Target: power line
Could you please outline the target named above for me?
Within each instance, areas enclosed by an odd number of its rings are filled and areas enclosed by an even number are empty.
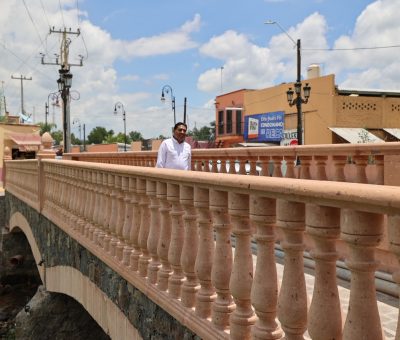
[[[326,49],[308,48],[302,48],[302,50],[307,51],[343,51],[362,50],[373,50],[382,49],[395,48],[399,48],[400,46],[400,45],[390,45],[388,46],[381,46],[369,47],[365,47],[345,48],[330,48]]]
[[[43,4],[42,0],[40,0],[41,6],[43,10],[47,23],[49,27],[51,26],[49,22],[47,14]]]
[[[61,4],[61,0],[59,0],[59,4],[62,20],[64,28],[65,26],[66,28],[63,14],[63,10]]]
[[[29,10],[25,2],[25,0],[23,0],[23,3],[30,19],[34,27],[36,32],[43,47],[45,48],[44,42],[43,41],[40,35],[36,25],[34,22]]]

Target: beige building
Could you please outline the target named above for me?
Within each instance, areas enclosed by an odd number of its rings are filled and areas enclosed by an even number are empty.
[[[41,144],[40,129],[39,125],[26,124],[12,123],[12,118],[6,123],[0,123],[0,139],[2,147],[0,149],[0,156],[3,161],[4,157],[4,150],[7,146],[11,153],[11,157],[14,159],[35,158]],[[3,162],[0,162],[0,179],[2,178]]]
[[[335,84],[335,75],[319,76],[314,71],[309,73],[308,79],[302,81],[302,88],[308,83],[311,88],[311,93],[308,103],[302,104],[303,144],[359,143],[400,140],[400,92],[341,89]],[[239,135],[239,129],[228,128],[229,133],[222,128],[217,129],[216,142],[224,141],[225,146],[229,145],[229,140],[237,141],[238,137],[244,142],[251,142],[252,138],[248,138],[250,125],[248,121],[257,123],[255,119],[266,119],[272,114],[282,112],[283,116],[282,137],[280,141],[272,141],[267,138],[258,138],[254,142],[271,142],[275,144],[286,145],[290,143],[290,139],[297,139],[297,108],[288,104],[286,91],[290,88],[294,89],[294,83],[285,83],[276,86],[259,90],[243,90],[243,104],[234,110],[240,110],[243,118],[241,122],[243,126]],[[216,118],[217,126],[228,126],[232,123],[227,120],[227,113],[231,109],[217,104],[219,103],[230,103],[230,96],[236,97],[237,93],[233,92],[216,97]],[[228,115],[236,116],[234,112]]]

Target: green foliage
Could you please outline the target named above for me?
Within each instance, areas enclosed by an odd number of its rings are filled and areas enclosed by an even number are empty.
[[[51,135],[54,141],[55,146],[56,145],[60,145],[60,144],[63,139],[63,131],[59,130],[51,132]]]
[[[101,144],[104,142],[106,142],[107,138],[109,138],[110,134],[112,136],[114,135],[114,131],[112,130],[107,131],[104,127],[99,127],[99,126],[92,129],[87,138],[89,144]]]
[[[71,144],[74,145],[81,145],[83,144],[81,140],[74,135],[74,133],[71,133]]]
[[[199,129],[196,128],[196,127],[192,130],[188,132],[188,136],[192,136],[194,140],[203,141],[209,141],[214,140],[215,136],[215,121],[211,122],[210,121],[210,126],[204,126]]]
[[[144,140],[144,139],[141,133],[137,131],[130,131],[128,135],[131,141],[140,141]]]
[[[51,132],[52,130],[57,128],[57,125],[53,123],[47,123],[47,125],[43,122],[38,122],[40,123],[36,124],[40,126],[40,135],[42,135],[46,132],[52,133]]]

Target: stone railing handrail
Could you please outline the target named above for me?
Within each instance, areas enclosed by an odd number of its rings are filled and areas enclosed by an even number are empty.
[[[351,183],[327,182],[322,185],[320,181],[189,172],[173,170],[68,161],[42,160],[38,168],[41,192],[38,196],[42,214],[55,223],[183,324],[203,338],[226,339],[279,339],[284,332],[287,339],[300,339],[307,330],[312,339],[384,339],[375,292],[374,274],[376,267],[375,250],[382,239],[384,222],[387,218],[389,240],[392,252],[400,258],[400,188]],[[336,279],[336,244],[340,239],[350,248],[345,261],[351,273],[350,298],[344,327]],[[305,232],[316,242],[312,252],[315,262],[315,282],[311,303],[308,309],[303,262],[304,238]],[[282,283],[278,284],[275,259],[273,254],[277,228],[283,233],[281,245],[285,255]],[[7,162],[7,192],[18,194],[16,178],[10,175],[10,171],[26,164]],[[257,261],[254,269],[251,248],[252,238],[257,242]],[[231,234],[235,236],[235,252],[232,251]],[[21,199],[31,205],[31,200],[21,195]]]
[[[294,178],[341,181],[376,184],[384,184],[384,155],[400,155],[400,142],[387,143],[348,144],[272,147],[234,148],[220,149],[193,149],[192,154],[192,170],[206,172],[223,173],[227,172],[232,173]],[[64,159],[106,163],[154,167],[156,162],[157,152],[153,151],[145,151],[141,152],[111,153],[77,153],[64,155]],[[295,166],[296,159],[300,159],[300,165]]]

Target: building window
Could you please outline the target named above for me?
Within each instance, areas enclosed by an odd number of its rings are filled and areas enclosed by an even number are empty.
[[[226,132],[227,134],[232,133],[232,110],[227,110],[226,113]]]
[[[220,135],[224,134],[224,111],[219,111],[218,114],[218,134]]]
[[[236,133],[237,135],[241,135],[242,133],[242,111],[240,110],[236,110]]]

